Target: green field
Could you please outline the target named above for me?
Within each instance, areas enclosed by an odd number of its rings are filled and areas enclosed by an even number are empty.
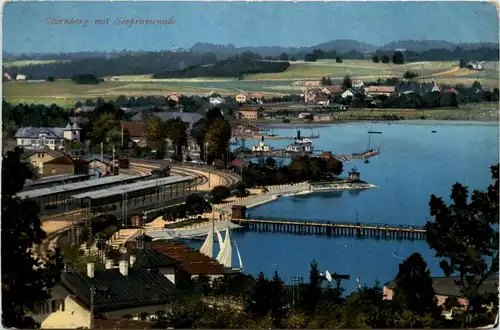
[[[3,96],[6,101],[14,103],[37,103],[50,104],[55,103],[65,107],[72,107],[78,100],[95,99],[100,96],[106,100],[115,99],[120,95],[140,97],[149,95],[164,96],[173,93],[181,93],[187,95],[205,95],[210,92],[216,92],[225,95],[235,95],[241,92],[258,92],[268,96],[282,95],[293,93],[302,93],[307,87],[296,84],[302,81],[317,81],[322,77],[330,76],[335,84],[339,84],[347,73],[353,78],[360,78],[366,82],[388,77],[401,77],[405,71],[410,70],[424,76],[418,77],[422,81],[428,81],[435,78],[439,83],[454,85],[458,84],[471,85],[475,80],[479,80],[483,85],[491,88],[498,87],[499,64],[493,62],[485,63],[483,71],[474,71],[466,69],[459,69],[456,62],[423,62],[400,65],[377,63],[367,60],[346,60],[342,63],[337,63],[333,60],[322,60],[317,62],[292,62],[289,69],[281,73],[255,74],[246,75],[243,80],[228,78],[163,79],[159,80],[152,79],[151,75],[119,76],[119,81],[108,81],[95,85],[78,85],[69,80],[58,80],[54,82],[7,82],[3,84]],[[15,65],[20,65],[26,62],[34,63],[34,61],[17,61]]]
[[[72,62],[68,60],[22,60],[20,61],[16,61],[4,62],[2,65],[8,68],[20,68],[32,65],[43,64],[64,63]]]

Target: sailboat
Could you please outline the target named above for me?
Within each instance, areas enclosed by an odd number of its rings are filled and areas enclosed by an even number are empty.
[[[367,151],[365,152],[370,152],[371,150],[370,146],[371,144],[371,137],[369,134],[368,140],[368,144]],[[366,164],[370,163],[369,159],[365,159],[364,163]]]
[[[219,246],[219,253],[215,259],[221,264],[225,267],[231,269],[235,271],[243,271],[243,265],[241,256],[238,247],[235,242],[236,251],[238,259],[240,266],[239,268],[232,268],[232,244],[230,236],[229,229],[226,229],[226,235],[224,240],[219,232],[213,224],[209,232],[205,241],[201,247],[199,252],[213,259],[214,245],[214,234],[216,234]]]
[[[378,131],[373,131],[373,121],[371,124],[370,131],[369,129],[368,134],[382,134],[382,132]]]

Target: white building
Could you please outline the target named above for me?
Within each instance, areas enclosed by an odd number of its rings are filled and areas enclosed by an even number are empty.
[[[72,125],[69,123],[65,128],[51,127],[23,127],[19,128],[15,135],[17,146],[27,149],[39,149],[45,147],[47,147],[53,150],[63,149],[65,140],[71,140],[80,141],[81,137],[81,128],[76,123]]]

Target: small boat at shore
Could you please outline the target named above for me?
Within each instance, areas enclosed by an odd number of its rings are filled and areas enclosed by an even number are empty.
[[[437,131],[436,130],[432,130],[431,133],[437,133]]]
[[[297,131],[297,136],[292,144],[289,145],[284,149],[288,152],[295,153],[313,153],[314,149],[312,142],[310,139],[305,139],[300,137],[300,131]]]
[[[363,162],[366,164],[370,163],[371,162],[367,159]]]

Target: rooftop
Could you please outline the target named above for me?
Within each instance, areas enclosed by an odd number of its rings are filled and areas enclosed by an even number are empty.
[[[461,297],[461,287],[455,283],[455,281],[461,279],[457,276],[453,277],[432,277],[432,285],[436,294],[449,297],[450,296]],[[498,293],[498,286],[499,280],[498,275],[492,275],[485,280],[479,288],[480,292]],[[395,285],[395,281],[391,281],[386,287],[393,288]]]
[[[201,274],[210,275],[217,275],[226,273],[224,266],[220,264],[215,260],[191,248],[180,242],[172,241],[163,241],[161,242],[154,242],[153,247],[156,251],[160,252],[177,261],[182,264],[182,267],[191,275]]]
[[[122,181],[126,181],[137,180],[143,177],[142,175],[138,175],[134,176],[125,174],[120,174],[120,175],[105,177],[104,178],[91,180],[63,185],[39,189],[23,192],[18,193],[16,196],[20,198],[34,198],[46,195],[75,191],[82,189],[96,187],[96,188],[102,185],[121,182]]]
[[[164,267],[170,267],[178,264],[179,262],[170,258],[170,257],[149,247],[140,250],[136,250],[137,255],[136,260],[133,266],[134,268],[153,269]]]
[[[163,304],[174,300],[178,293],[174,284],[158,271],[150,271],[142,269],[129,268],[126,276],[122,275],[118,269],[95,270],[93,278],[88,277],[87,273],[83,271],[77,271],[63,272],[61,275],[61,283],[86,306],[90,306],[90,292],[92,285],[97,289],[94,295],[94,305],[95,311],[100,312],[109,311],[142,306]]]
[[[79,199],[83,198],[98,199],[109,197],[142,190],[159,186],[169,185],[182,182],[186,182],[195,178],[191,176],[181,176],[173,175],[168,177],[154,180],[142,181],[124,185],[93,191],[86,192],[72,196],[74,198]]]

